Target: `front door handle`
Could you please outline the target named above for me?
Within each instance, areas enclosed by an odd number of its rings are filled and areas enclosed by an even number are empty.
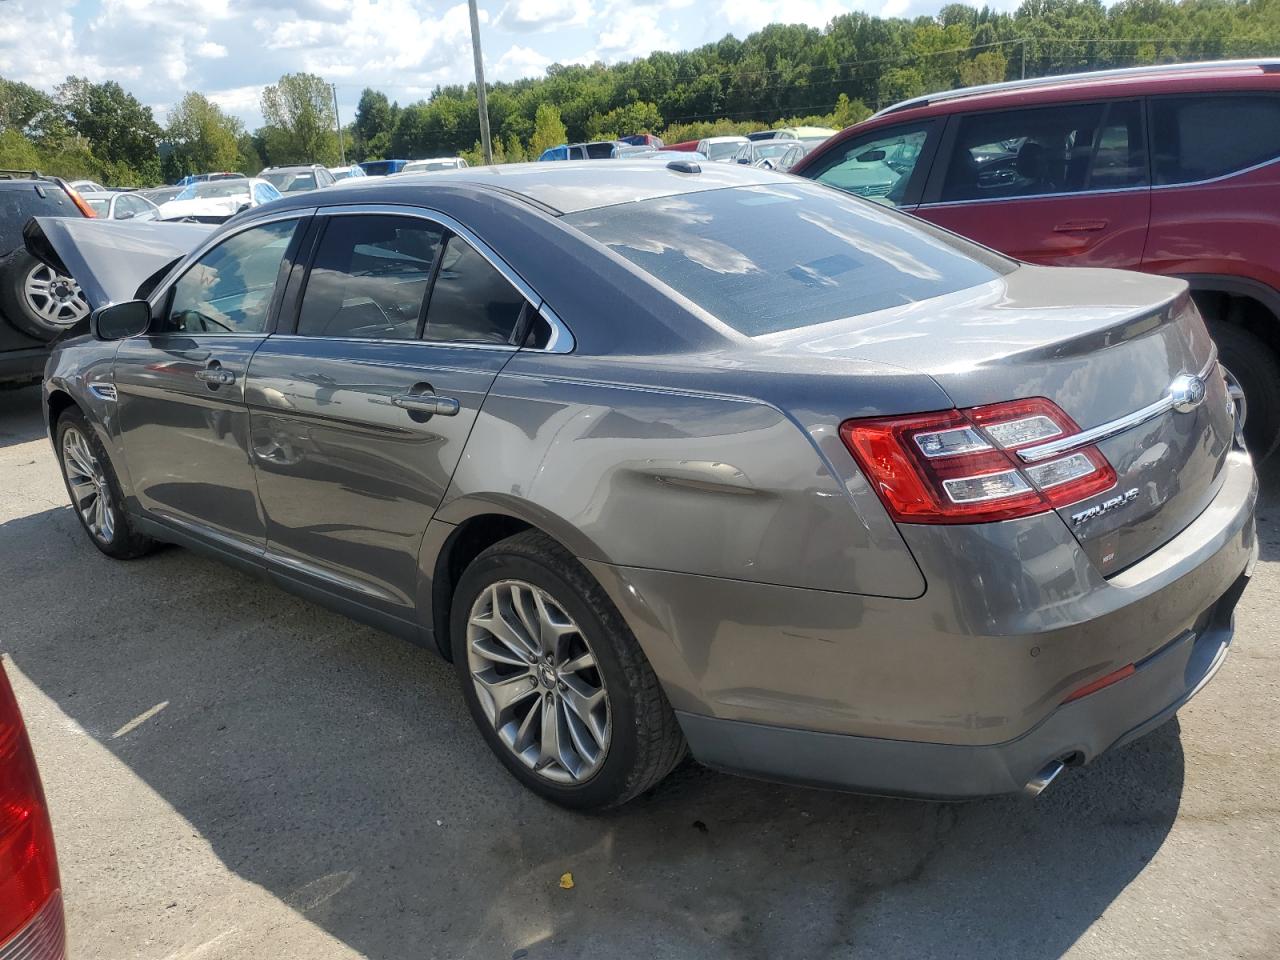
[[[217,361],[211,361],[207,367],[194,372],[195,378],[213,387],[233,384],[236,379],[235,373],[222,367]]]
[[[1052,228],[1054,232],[1064,233],[1083,232],[1095,232],[1103,230],[1109,225],[1109,221],[1105,219],[1093,219],[1089,220],[1076,220],[1059,223]]]
[[[404,394],[395,396],[391,400],[393,405],[411,412],[430,415],[449,416],[456,416],[460,410],[460,403],[456,398],[426,394]]]

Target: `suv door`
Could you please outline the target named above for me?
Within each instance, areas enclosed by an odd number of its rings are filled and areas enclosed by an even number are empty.
[[[1145,128],[1141,100],[1078,103],[953,116],[917,215],[1021,260],[1044,264],[1130,268],[1140,266],[1148,226],[1150,205]]]
[[[312,263],[295,299],[295,332],[272,335],[254,357],[249,378],[254,463],[266,519],[268,558],[277,576],[360,605],[383,616],[389,629],[414,629],[418,555],[423,535],[450,481],[474,421],[496,375],[511,357],[526,319],[528,292],[491,251],[455,223],[429,218],[407,207],[337,208],[316,217],[318,238]]]
[[[121,436],[135,497],[152,517],[216,543],[237,555],[260,556],[266,539],[249,456],[249,420],[244,401],[245,375],[252,355],[265,338],[296,244],[299,227],[310,211],[294,211],[287,217],[249,226],[224,238],[152,296],[153,327],[146,335],[122,341],[115,358],[114,372]]]
[[[852,194],[887,205],[912,211],[918,203],[944,123],[936,119],[876,129],[848,141],[829,152],[804,171],[802,175]]]

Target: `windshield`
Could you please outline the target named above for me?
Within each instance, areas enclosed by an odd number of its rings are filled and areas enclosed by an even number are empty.
[[[110,205],[110,201],[105,199],[86,199],[86,201],[96,214],[101,217],[106,217],[109,211]]]
[[[776,158],[783,155],[795,145],[795,142],[790,140],[778,140],[756,144],[755,151],[759,158]]]
[[[268,181],[282,193],[301,192],[316,189],[317,185],[314,173],[310,171],[283,171],[262,173],[262,178]]]
[[[353,168],[339,168],[331,171],[336,181],[351,178],[356,176]]]
[[[710,143],[708,146],[707,155],[710,160],[717,160],[726,158],[735,155],[742,145],[742,141],[726,141],[728,142]]]
[[[818,185],[779,184],[712,190],[582,211],[562,218],[740,332],[752,336],[828,322],[932,298],[986,283],[1014,268],[1015,263],[915,219]]]
[[[424,161],[407,164],[402,172],[427,172],[445,170],[449,170],[457,168],[457,163],[453,160],[442,160],[438,161]]]
[[[225,180],[194,183],[189,185],[178,194],[174,199],[181,200],[239,197],[248,195],[249,188],[247,180],[241,178],[238,182]]]

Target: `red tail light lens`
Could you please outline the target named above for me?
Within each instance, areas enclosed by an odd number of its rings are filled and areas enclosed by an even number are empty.
[[[60,885],[51,827],[41,783],[22,717],[8,681],[0,668],[0,944],[4,944],[14,933],[28,924],[54,896]]]
[[[1081,430],[1057,405],[1041,397],[1005,403],[919,415],[846,421],[840,428],[842,440],[872,484],[894,521],[914,523],[971,523],[996,521],[1032,515],[1069,504],[1109,489],[1116,481],[1115,471],[1096,447],[1085,447],[1051,460],[1024,466],[1016,456],[1017,450]]]

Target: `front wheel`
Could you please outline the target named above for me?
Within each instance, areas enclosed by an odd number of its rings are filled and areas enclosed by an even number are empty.
[[[1255,461],[1260,463],[1273,453],[1280,441],[1280,360],[1270,346],[1245,328],[1228,322],[1210,323],[1210,331],[1219,348],[1219,360],[1238,382],[1243,391],[1247,405],[1244,429],[1246,443]]]
[[[563,547],[542,533],[530,531],[500,542],[482,552],[465,571],[455,592],[451,614],[452,646],[455,664],[471,714],[492,750],[515,777],[539,795],[569,808],[588,809],[619,805],[657,784],[684,757],[685,743],[672,710],[631,631],[601,587]]]
[[[55,436],[59,462],[70,499],[82,526],[96,547],[105,554],[117,559],[131,559],[149,552],[153,547],[153,540],[135,531],[131,520],[125,510],[118,482],[104,447],[82,414],[73,408],[64,412],[58,419]]]

